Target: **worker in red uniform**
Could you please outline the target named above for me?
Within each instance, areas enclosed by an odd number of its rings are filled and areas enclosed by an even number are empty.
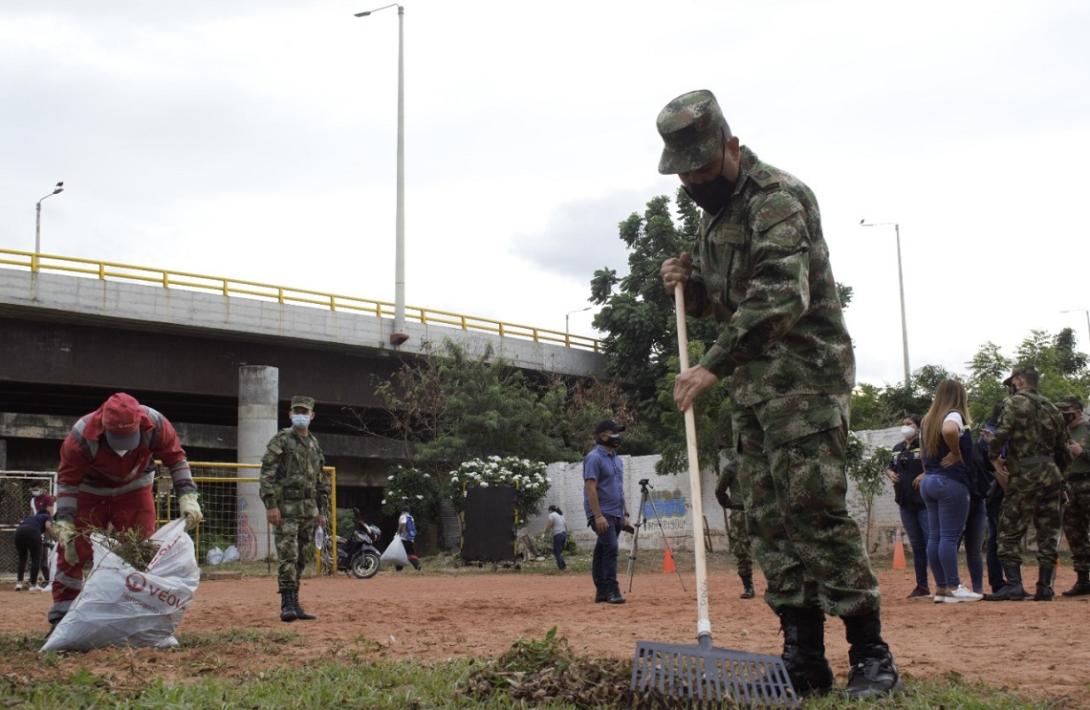
[[[95,411],[78,420],[62,444],[58,475],[54,532],[58,542],[57,572],[52,588],[54,603],[47,618],[54,626],[65,615],[82,588],[84,567],[92,563],[92,550],[86,531],[111,527],[116,531],[135,529],[147,538],[154,532],[156,520],[153,487],[157,457],[170,471],[180,510],[191,530],[203,519],[187,460],[174,428],[166,417],[127,394],[117,392]]]

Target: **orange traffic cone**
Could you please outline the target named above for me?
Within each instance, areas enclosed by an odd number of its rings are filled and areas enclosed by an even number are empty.
[[[671,550],[668,546],[664,551],[663,564],[663,573],[670,574],[676,572],[676,567]]]
[[[898,528],[895,537],[893,553],[892,568],[895,570],[901,570],[906,569],[906,562],[904,549],[901,532]]]

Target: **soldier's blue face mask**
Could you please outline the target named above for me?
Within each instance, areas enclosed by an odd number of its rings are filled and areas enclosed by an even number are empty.
[[[293,413],[291,416],[291,420],[293,428],[303,429],[308,428],[311,419],[309,414]]]
[[[723,147],[720,168],[720,172],[712,179],[701,183],[683,184],[683,188],[689,196],[697,205],[710,214],[716,214],[725,207],[734,189],[734,184],[722,174],[722,169],[726,162],[727,141],[724,131],[723,136]]]

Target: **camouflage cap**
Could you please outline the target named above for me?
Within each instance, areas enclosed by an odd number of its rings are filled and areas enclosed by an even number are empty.
[[[660,174],[674,174],[691,171],[709,164],[723,147],[723,137],[731,135],[729,127],[713,94],[706,90],[697,90],[679,96],[668,103],[657,117],[657,128],[665,144],[658,168]]]
[[[1084,407],[1082,400],[1076,395],[1067,395],[1058,399],[1056,405],[1059,410],[1064,411],[1082,411]]]
[[[291,398],[291,408],[304,407],[312,411],[314,410],[315,402],[314,398],[308,396],[296,395]]]
[[[1010,385],[1014,377],[1022,376],[1034,386],[1039,382],[1040,374],[1033,366],[1015,366],[1010,375],[1002,383],[1005,387]]]

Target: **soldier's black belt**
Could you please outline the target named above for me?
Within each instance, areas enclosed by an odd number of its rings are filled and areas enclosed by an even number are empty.
[[[1051,455],[1036,455],[1034,456],[1020,458],[1015,461],[1021,466],[1027,466],[1041,464],[1055,461]]]

